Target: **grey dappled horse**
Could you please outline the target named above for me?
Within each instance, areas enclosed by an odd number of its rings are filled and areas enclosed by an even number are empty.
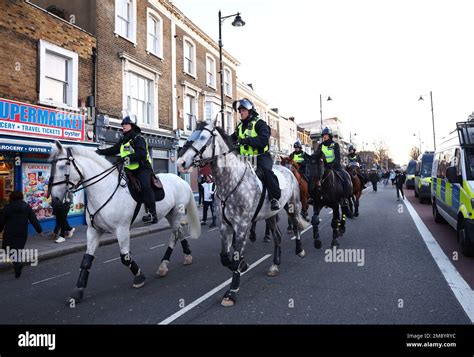
[[[87,249],[80,266],[81,270],[76,287],[70,297],[69,302],[79,302],[83,297],[95,252],[99,245],[99,238],[106,232],[115,234],[120,248],[120,255],[122,263],[129,268],[134,276],[133,287],[140,288],[145,284],[145,277],[136,262],[131,258],[130,247],[130,228],[137,204],[133,199],[117,165],[113,165],[104,158],[95,153],[92,149],[79,146],[66,147],[57,141],[50,155],[52,169],[49,184],[49,192],[54,200],[63,200],[69,193],[84,187],[87,195],[86,215],[87,229]],[[185,259],[184,264],[192,264],[192,258],[190,249],[181,225],[181,221],[187,212],[188,218],[190,237],[194,239],[199,237],[201,230],[199,219],[199,214],[190,185],[174,174],[159,174],[165,194],[164,198],[156,203],[158,220],[166,217],[172,229],[172,235],[170,239],[168,248],[162,260],[157,274],[162,276],[166,274],[171,253],[177,241],[181,240]],[[144,208],[142,204],[137,216],[141,217],[144,213]]]
[[[230,138],[214,121],[209,123],[200,122],[195,130],[179,153],[177,163],[179,169],[184,172],[188,171],[193,165],[201,165],[210,162],[216,185],[216,195],[218,203],[221,226],[220,230],[222,247],[221,254],[221,263],[233,272],[232,282],[222,301],[222,306],[233,306],[236,301],[236,294],[239,288],[240,275],[248,269],[248,265],[245,261],[243,255],[244,249],[253,221],[264,220],[269,224],[274,240],[274,250],[273,263],[268,272],[267,276],[274,276],[278,274],[281,252],[281,233],[275,219],[276,215],[281,209],[272,211],[267,197],[265,197],[260,210],[255,217],[262,191],[262,184],[248,160],[244,160],[236,153]],[[281,191],[280,205],[285,209],[296,227],[296,254],[301,257],[306,256],[301,244],[300,232],[306,227],[307,223],[300,216],[301,207],[298,182],[290,170],[281,166],[274,166],[273,170],[278,178]]]

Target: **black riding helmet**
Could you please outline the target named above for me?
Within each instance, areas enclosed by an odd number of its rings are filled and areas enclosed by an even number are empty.
[[[140,133],[141,129],[137,124],[137,120],[136,115],[126,110],[123,110],[122,113],[122,120],[121,125],[128,124],[129,124],[132,126],[132,130],[133,130]]]

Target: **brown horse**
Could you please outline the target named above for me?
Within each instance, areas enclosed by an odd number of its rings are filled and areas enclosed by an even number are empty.
[[[286,167],[291,170],[296,178],[299,185],[300,191],[300,197],[302,205],[302,211],[301,213],[304,218],[307,219],[309,205],[308,200],[310,196],[309,193],[308,183],[302,176],[299,171],[300,165],[289,157],[281,157],[281,165]]]
[[[353,212],[354,217],[359,217],[359,200],[362,194],[362,190],[363,184],[361,180],[361,175],[358,166],[354,165],[349,165],[345,168],[350,175],[352,181],[353,189],[353,194],[349,202],[349,207],[351,212]]]

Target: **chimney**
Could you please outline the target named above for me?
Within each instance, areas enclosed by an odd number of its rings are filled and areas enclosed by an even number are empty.
[[[248,83],[247,86],[248,86],[253,90],[254,90],[253,85],[252,83]]]
[[[291,116],[290,115],[289,120],[294,121],[295,119],[295,117],[294,116]]]
[[[270,109],[276,113],[278,113],[278,108],[272,108]]]

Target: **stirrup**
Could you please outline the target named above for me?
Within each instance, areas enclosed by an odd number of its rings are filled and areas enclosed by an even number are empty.
[[[280,205],[278,200],[274,198],[275,199],[272,199],[270,203],[271,205],[271,210],[276,210],[280,209]]]

